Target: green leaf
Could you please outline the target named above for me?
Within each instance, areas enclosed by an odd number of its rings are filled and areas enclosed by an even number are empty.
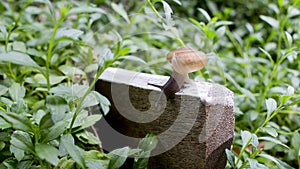
[[[291,46],[293,42],[293,39],[289,32],[285,31],[286,38],[289,46]]]
[[[235,23],[231,21],[226,21],[220,20],[222,21],[218,21],[215,23],[215,27],[224,26],[228,25],[232,25]]]
[[[148,163],[149,159],[148,156],[149,157],[151,153],[148,151],[144,152],[146,151],[143,151],[138,155],[142,157],[146,157],[148,158],[135,158],[134,165],[133,164],[133,169],[143,169],[147,168]]]
[[[28,83],[36,85],[37,84],[43,85],[47,85],[47,81],[45,77],[41,74],[37,74],[31,77],[26,78],[25,81]],[[57,84],[61,82],[68,77],[66,76],[59,76],[51,74],[50,75],[50,84],[53,85]]]
[[[121,4],[117,4],[113,2],[111,4],[113,10],[119,14],[125,19],[127,23],[130,23],[130,21],[128,17],[127,13],[124,8],[122,4],[120,3]]]
[[[58,30],[56,35],[55,37],[56,41],[57,39],[65,37],[70,38],[76,40],[78,40],[79,36],[81,36],[83,33],[83,31],[75,29],[70,29],[62,28]]]
[[[211,17],[209,15],[205,10],[201,8],[197,8],[198,10],[199,11],[203,14],[207,21],[210,22],[211,21]]]
[[[68,11],[67,15],[69,16],[70,15],[84,13],[100,13],[105,14],[106,12],[100,8],[93,7],[87,6],[81,6],[79,7],[75,7]]]
[[[250,169],[270,169],[268,167],[262,164],[259,164],[257,160],[255,159],[248,158],[247,160],[248,160],[250,167]]]
[[[39,144],[35,145],[35,151],[38,157],[44,160],[45,160],[51,164],[55,166],[58,164],[59,160],[58,156],[59,152],[56,148],[48,144],[37,143]]]
[[[92,91],[93,92],[89,93],[82,103],[82,108],[90,107],[95,105],[99,104],[99,100],[97,99],[96,94],[98,92]]]
[[[48,142],[57,138],[63,134],[67,127],[69,123],[66,121],[61,121],[57,123],[49,129],[49,133],[47,133],[47,136],[46,134],[43,140],[43,142]]]
[[[99,93],[95,91],[92,91],[85,99],[82,104],[82,106],[83,108],[92,106],[96,105],[100,103],[100,105],[105,115],[108,113],[109,109],[110,103],[104,96]]]
[[[235,166],[235,156],[230,150],[226,149],[225,151],[226,151],[227,160],[231,166],[232,167],[234,168]]]
[[[19,114],[24,113],[25,115],[28,111],[28,107],[25,101],[23,100],[19,100],[15,102],[11,105],[10,109],[12,113],[13,112]]]
[[[71,134],[66,134],[61,137],[61,144],[62,148],[66,150],[68,153],[78,165],[79,164],[82,168],[86,168],[83,155],[81,150],[74,144],[74,139]],[[60,148],[61,150],[61,147]]]
[[[0,31],[4,34],[4,38],[7,38],[7,33],[8,35],[6,27],[4,25],[0,24]]]
[[[300,143],[299,145],[300,141],[300,134],[297,132],[295,132],[292,137],[291,142],[291,146],[294,147],[292,148],[296,150],[296,152],[300,152]]]
[[[251,143],[253,146],[253,147],[257,148],[259,144],[258,137],[254,134],[252,134],[252,138]]]
[[[68,96],[72,97],[73,96],[72,89],[70,87],[61,85],[57,85],[59,86],[52,87],[50,90],[50,92],[55,94],[58,95]]]
[[[81,122],[81,127],[79,128],[84,129],[93,125],[101,119],[102,115],[100,114],[92,114],[94,115],[90,115],[83,119],[82,124]]]
[[[268,53],[270,52],[268,52],[262,48],[259,47],[259,51],[260,49],[269,59],[272,63],[273,66],[274,64],[274,60],[273,60],[271,55]]]
[[[32,60],[30,56],[26,54],[19,52],[11,51],[7,53],[0,53],[0,61],[10,62],[11,63],[24,66],[28,66],[36,68],[40,68],[38,64],[33,60]]]
[[[13,153],[17,160],[20,161],[24,158],[25,154],[24,150],[18,148],[11,144],[10,147],[10,152]]]
[[[0,96],[5,94],[8,90],[9,89],[5,86],[0,84]]]
[[[25,90],[24,86],[21,86],[21,85],[17,83],[13,83],[11,86],[10,88],[9,86],[9,93],[11,97],[14,101],[16,101],[20,99],[24,98],[26,90]]]
[[[87,168],[92,169],[104,169],[106,168],[102,165],[101,161],[97,160],[97,161],[86,160],[87,166]]]
[[[111,158],[109,163],[108,166],[109,169],[117,169],[121,167],[124,163],[125,162],[128,155],[129,149],[131,148],[127,147],[125,147],[123,148],[117,149],[112,151],[112,152],[109,153],[110,156],[111,154]]]
[[[14,129],[22,130],[23,131],[30,132],[32,131],[31,124],[31,123],[28,118],[22,115],[23,114],[18,114],[14,113],[4,112],[0,111],[0,116],[1,116],[12,125]]]
[[[13,126],[2,118],[0,116],[0,129],[4,130],[5,129],[12,127]]]
[[[110,103],[108,99],[96,91],[92,91],[91,93],[93,93],[96,99],[99,102],[104,115],[105,115],[109,112],[109,108],[111,104]]]
[[[100,144],[100,140],[92,134],[92,133],[85,130],[81,131],[83,132],[77,133],[76,132],[76,137],[82,142],[86,144],[95,145]]]
[[[58,113],[64,114],[66,112],[70,110],[70,108],[66,100],[63,98],[59,96],[47,96],[46,101],[46,107],[52,111],[54,111]]]
[[[281,169],[295,169],[286,163],[270,155],[266,154],[258,154],[258,156],[265,158],[272,161]]]
[[[34,148],[30,135],[28,133],[21,131],[17,130],[12,134],[11,138],[10,143],[17,148],[18,148],[25,151],[30,152],[34,152]]]
[[[157,146],[158,142],[158,140],[156,136],[152,134],[147,134],[145,138],[141,139],[138,146],[138,149],[142,149],[144,151],[152,151]]]
[[[75,163],[72,159],[68,159],[67,155],[66,157],[61,158],[57,166],[56,165],[54,169],[74,169],[75,167]]]
[[[268,99],[266,99],[267,114],[267,118],[271,116],[271,114],[275,111],[277,107],[277,103],[274,99],[270,98]]]
[[[287,149],[291,149],[286,145],[284,144],[280,141],[274,138],[270,137],[259,137],[258,139],[260,140],[269,141],[282,146],[286,148]]]
[[[290,18],[295,16],[300,15],[300,11],[299,8],[296,7],[296,8],[292,6],[289,6],[287,12],[288,10],[288,15]]]
[[[14,41],[12,45],[14,51],[18,51],[24,53],[26,53],[26,47],[25,43],[18,41]]]
[[[138,62],[143,64],[147,64],[144,60],[136,56],[130,55],[126,55],[124,56],[118,57],[118,59],[123,59],[131,61]]]
[[[180,1],[178,0],[172,0],[179,5],[182,5]]]
[[[87,90],[88,90],[88,86],[84,85],[78,85],[76,84],[71,87],[72,92],[72,96],[79,98],[83,97]]]
[[[162,2],[165,14],[165,15],[167,22],[170,20],[171,20],[171,16],[173,12],[170,6],[167,2],[163,1],[160,2]]]
[[[41,118],[39,125],[40,130],[47,129],[54,125],[53,121],[51,117],[51,114],[49,113],[45,115]]]
[[[65,65],[63,65],[59,67],[59,69],[62,73],[63,71],[63,74],[70,77],[74,77],[74,75],[85,75],[85,72],[84,72],[80,69],[76,67]]]
[[[277,131],[275,131],[277,130],[272,127],[263,127],[262,126],[261,131],[267,133],[273,137],[277,137],[278,135]]]
[[[241,131],[241,135],[243,146],[244,148],[244,146],[248,146],[246,143],[252,138],[252,134],[248,131]]]
[[[294,94],[294,90],[295,91],[294,87],[290,86],[288,86],[287,90],[286,95],[291,96],[295,95]]]
[[[279,28],[279,21],[278,21],[275,19],[271,17],[263,15],[258,16],[264,21],[270,25],[271,26],[275,28]]]

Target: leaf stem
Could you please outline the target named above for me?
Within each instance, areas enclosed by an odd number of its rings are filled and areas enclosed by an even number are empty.
[[[272,83],[273,79],[277,73],[279,65],[278,62],[277,62],[274,69],[272,71],[270,76],[268,80],[268,83],[263,90],[263,93],[257,105],[257,107],[256,111],[259,113],[261,110],[261,108],[262,104],[266,97],[268,90],[269,92],[270,87],[272,87]]]
[[[273,118],[277,115],[283,106],[283,103],[281,103],[276,109],[272,115],[264,121],[262,125],[261,124],[259,128],[257,128],[257,130],[253,133],[256,135],[261,131],[261,127],[262,128]],[[247,147],[248,147],[252,140],[252,138],[250,138],[244,146],[240,152],[240,153],[234,167],[235,169],[241,159],[243,154],[245,151]]]
[[[153,3],[152,4],[151,0],[147,0],[147,1],[150,6],[150,7],[154,13],[158,16],[158,18],[162,20],[164,19],[159,13],[154,6],[155,3],[160,1],[158,0]],[[185,47],[186,46],[185,44],[178,34],[178,32],[174,31],[177,29],[175,28],[171,28],[170,30],[173,34],[178,42],[179,42],[181,46]]]
[[[235,38],[233,34],[229,29],[227,25],[226,27],[226,35],[227,35],[229,39],[235,47],[242,58],[243,57],[246,61],[250,61],[249,57],[246,51],[245,53],[243,49],[241,46]],[[252,75],[251,71],[250,66],[251,63],[247,63],[245,67],[247,74],[248,77],[251,77]]]
[[[51,85],[50,82],[50,65],[53,49],[55,45],[55,37],[58,30],[58,29],[64,20],[65,18],[64,13],[62,13],[58,21],[55,23],[52,35],[51,36],[51,37],[48,48],[46,60],[46,72],[45,76],[47,83],[47,88],[49,92],[50,90]]]
[[[83,96],[79,101],[76,109],[74,114],[73,115],[70,125],[68,133],[70,134],[72,133],[72,129],[76,119],[79,113],[82,109],[82,104],[85,99],[91,91],[96,83],[100,76],[108,66],[104,66],[106,67],[100,68],[100,70],[98,70],[96,75],[91,84]]]

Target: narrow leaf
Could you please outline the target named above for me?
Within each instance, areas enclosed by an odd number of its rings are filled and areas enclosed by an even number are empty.
[[[284,144],[280,141],[274,138],[270,137],[260,137],[257,139],[261,140],[273,142],[273,143],[278,144],[286,148],[287,149],[291,149],[286,145]]]
[[[170,20],[171,20],[171,16],[173,12],[170,6],[167,2],[163,1],[162,2],[165,13],[165,15],[167,22]]]
[[[0,116],[1,116],[13,126],[13,128],[23,131],[29,132],[32,131],[31,124],[31,122],[25,117],[21,114],[20,114],[5,112],[0,111]]]
[[[126,11],[125,10],[122,4],[121,3],[119,4],[113,3],[112,1],[111,5],[113,10],[122,16],[126,21],[128,24],[130,22]]]
[[[79,36],[81,36],[83,33],[83,31],[75,29],[71,29],[61,28],[63,29],[59,29],[55,37],[55,39],[58,39],[64,37],[70,38],[76,40],[78,40]]]
[[[235,164],[235,156],[230,150],[226,149],[226,152],[227,160],[231,166],[232,167],[234,168]]]
[[[275,28],[279,28],[279,22],[275,19],[271,17],[262,15],[260,15],[260,18],[264,21],[266,22],[271,26]]]
[[[270,155],[266,154],[258,154],[258,156],[265,158],[272,161],[281,169],[295,169],[286,163]]]
[[[274,60],[273,60],[271,55],[265,50],[264,49],[259,47],[259,51],[260,49],[269,59],[272,63],[273,66],[274,64]]]
[[[209,15],[204,9],[200,8],[198,8],[198,12],[199,10],[204,16],[209,23],[211,21],[211,17]]]
[[[75,7],[68,11],[67,15],[69,16],[70,15],[84,13],[106,13],[105,11],[100,8],[98,8],[87,6],[83,6],[79,7]]]
[[[146,62],[142,59],[136,56],[130,55],[127,55],[123,56],[117,58],[119,59],[123,59],[131,61],[138,62],[144,64],[146,64]]]
[[[290,33],[286,31],[285,32],[285,33],[287,40],[289,46],[291,46],[293,42],[293,39]]]
[[[26,54],[19,52],[11,51],[7,53],[1,53],[0,56],[0,61],[10,62],[11,63],[19,65],[28,66],[36,68],[39,68],[39,65],[33,60],[32,60],[30,56]]]

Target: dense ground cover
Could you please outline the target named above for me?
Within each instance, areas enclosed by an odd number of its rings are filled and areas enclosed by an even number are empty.
[[[235,139],[231,150],[227,150],[228,168],[300,168],[300,143],[299,80],[300,12],[300,0],[246,1],[242,0],[222,1],[186,1],[174,0],[164,1],[158,0],[134,1],[74,1],[23,0],[19,1],[0,1],[0,8],[0,86],[0,168],[74,168],[74,166],[84,168],[97,168],[101,165],[105,168],[118,168],[126,159],[114,154],[132,155],[136,157],[135,168],[144,168],[147,162],[147,156],[155,146],[156,136],[148,135],[135,150],[125,147],[108,154],[101,151],[101,141],[86,129],[100,119],[100,115],[89,114],[98,103],[106,114],[109,109],[109,103],[106,98],[92,90],[95,81],[90,77],[99,77],[108,66],[120,67],[141,72],[169,75],[172,69],[164,57],[167,52],[185,45],[206,52],[209,57],[209,64],[204,70],[194,73],[192,78],[224,85],[235,93]]]

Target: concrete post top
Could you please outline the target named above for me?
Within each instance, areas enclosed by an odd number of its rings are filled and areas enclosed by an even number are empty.
[[[233,92],[221,85],[212,83],[196,81],[192,80],[188,83],[185,83],[179,92],[176,93],[176,95],[183,95],[195,97],[200,98],[202,102],[210,103],[212,105],[216,104],[229,106],[233,106]],[[150,74],[143,73],[127,70],[119,68],[110,68],[112,67],[106,69],[100,77],[100,79],[105,81],[128,85],[143,89],[160,91],[160,89],[147,84],[150,83],[160,85],[164,85],[169,78],[169,76],[165,76]]]

